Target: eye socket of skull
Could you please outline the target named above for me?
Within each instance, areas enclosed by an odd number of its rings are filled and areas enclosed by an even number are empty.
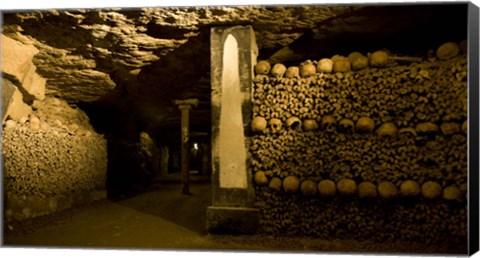
[[[299,128],[301,124],[301,120],[297,117],[291,117],[287,119],[286,124],[287,127],[293,130],[295,130]]]
[[[269,125],[273,132],[276,132],[282,129],[282,123],[280,119],[276,118],[273,118],[269,121]]]
[[[296,121],[292,123],[290,127],[293,129],[295,129],[299,127],[300,123],[300,121]]]
[[[321,121],[322,126],[322,130],[323,129],[329,132],[334,131],[336,126],[336,121],[334,117],[330,115],[326,115],[328,116],[324,116]]]

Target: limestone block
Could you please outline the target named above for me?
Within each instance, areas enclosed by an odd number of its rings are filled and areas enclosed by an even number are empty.
[[[19,83],[19,85],[24,91],[24,96],[28,101],[36,99],[39,100],[43,100],[45,95],[45,88],[46,80],[38,75],[36,72],[36,68],[32,61],[32,59],[39,51],[33,46],[23,44],[1,34],[1,69],[4,75]]]
[[[9,116],[12,120],[17,121],[24,117],[28,116],[32,111],[32,109],[30,106],[23,102],[23,96],[21,92],[16,88],[15,87],[13,94],[12,94],[10,99],[6,102],[6,109],[2,117],[2,125]]]
[[[32,60],[33,56],[40,52],[33,46],[25,45],[2,34],[1,37],[1,69],[3,73],[7,74],[16,78],[20,82],[22,82],[29,69],[33,66]]]
[[[37,100],[44,100],[45,96],[46,79],[43,78],[36,73],[36,68],[32,65],[25,76],[22,82],[21,87],[26,90],[27,95],[32,95],[30,96],[26,96],[32,100],[30,101]]]

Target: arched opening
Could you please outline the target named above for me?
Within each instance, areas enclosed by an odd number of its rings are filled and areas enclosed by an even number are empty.
[[[245,138],[243,130],[243,122],[241,106],[242,106],[242,97],[240,90],[238,43],[234,36],[230,34],[225,41],[223,51],[223,62],[220,111],[219,139],[220,167],[219,165],[220,181],[220,187],[225,188],[246,188],[247,184],[246,169],[246,162]]]

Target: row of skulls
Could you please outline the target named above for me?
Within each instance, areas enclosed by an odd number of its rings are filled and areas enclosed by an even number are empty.
[[[342,118],[337,125],[337,121],[332,115],[327,115],[322,117],[319,125],[315,119],[307,119],[301,120],[297,117],[291,117],[285,120],[285,124],[288,129],[296,130],[301,128],[305,131],[310,131],[319,129],[319,128],[327,132],[333,132],[338,130],[343,133],[352,133],[356,132],[361,133],[373,133],[375,129],[375,123],[373,119],[369,117],[362,117],[358,119],[356,123],[352,120],[347,118]],[[453,135],[462,131],[467,134],[468,124],[466,119],[462,125],[454,122],[448,122],[442,123],[439,127],[437,124],[430,122],[424,122],[417,124],[415,128],[410,128],[410,127],[398,129],[394,123],[390,122],[384,123],[377,128],[376,133],[380,136],[387,136],[392,137],[399,133],[406,133],[417,136],[417,133],[424,135],[434,134],[441,131],[445,135]],[[268,121],[264,118],[256,115],[251,122],[251,130],[255,133],[264,133],[269,130],[272,133],[279,133],[283,128],[283,124],[281,120],[277,118],[273,118]]]
[[[336,55],[331,58],[323,58],[318,61],[314,61],[308,60],[302,63],[298,66],[291,66],[287,68],[286,66],[280,63],[275,64],[272,66],[268,61],[264,60],[259,61],[255,67],[255,73],[259,76],[271,75],[278,78],[284,77],[289,78],[303,78],[315,75],[317,72],[322,73],[340,73],[363,70],[369,67],[380,68],[391,66],[398,60],[404,60],[406,57],[398,57],[392,56],[387,50],[378,50],[366,56],[359,52],[352,52],[347,57],[339,55]],[[454,42],[447,42],[438,47],[436,52],[432,55],[441,60],[447,60],[459,55],[460,52],[466,52],[466,50],[462,50],[466,47],[466,41],[459,44],[461,46]],[[406,58],[414,62],[422,61],[419,58]]]
[[[466,189],[461,190],[457,185],[450,185],[443,188],[439,183],[432,181],[425,182],[421,185],[417,182],[413,180],[406,180],[402,182],[398,188],[395,184],[384,180],[377,185],[371,182],[365,181],[358,184],[352,179],[344,178],[335,182],[329,179],[323,179],[318,182],[308,179],[301,181],[298,177],[291,175],[282,179],[275,177],[269,179],[266,172],[262,171],[257,171],[254,176],[254,180],[257,186],[265,186],[274,191],[278,191],[282,190],[289,194],[294,194],[298,192],[305,196],[319,196],[326,199],[332,198],[338,194],[345,197],[357,196],[362,199],[370,199],[378,197],[383,200],[393,200],[399,197],[404,197],[408,198],[421,196],[427,200],[434,200],[442,198],[447,201],[461,201],[465,200],[466,194]]]

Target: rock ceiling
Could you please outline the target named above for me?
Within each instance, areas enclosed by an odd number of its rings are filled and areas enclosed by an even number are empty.
[[[84,107],[98,126],[106,128],[128,121],[143,130],[157,130],[161,128],[178,127],[180,114],[172,101],[177,98],[196,97],[200,99],[200,105],[193,110],[192,126],[210,127],[210,27],[219,26],[252,25],[255,31],[261,59],[287,63],[336,54],[346,54],[350,51],[373,51],[379,48],[391,48],[396,51],[423,50],[434,48],[444,40],[461,40],[466,38],[467,9],[465,4],[457,5],[368,7],[339,5],[333,6],[268,6],[165,8],[116,9],[86,10],[51,10],[23,13],[4,13],[3,34],[27,44],[32,44],[40,51],[33,60],[39,74],[47,80],[47,94],[63,98],[71,103]]]

